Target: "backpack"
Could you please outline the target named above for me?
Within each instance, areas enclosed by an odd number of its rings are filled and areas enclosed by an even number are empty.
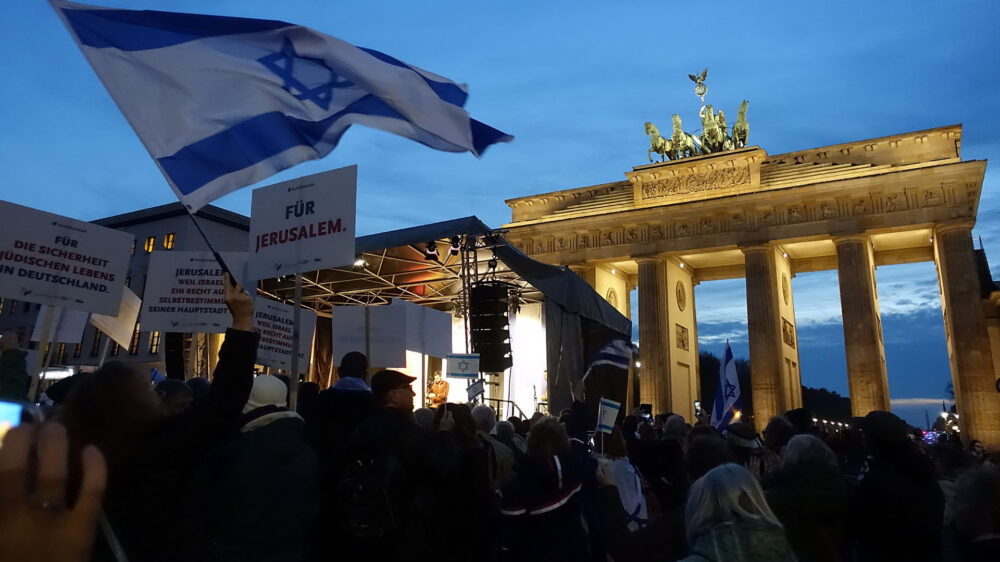
[[[342,528],[346,536],[362,542],[381,541],[395,537],[399,533],[398,514],[394,512],[391,490],[399,467],[398,461],[392,451],[366,447],[353,451],[343,467],[335,489],[335,499]]]

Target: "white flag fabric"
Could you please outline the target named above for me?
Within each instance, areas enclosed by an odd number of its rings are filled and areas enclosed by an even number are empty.
[[[56,0],[49,1],[181,201],[192,212],[213,200],[304,161],[321,158],[331,151],[351,124],[360,124],[398,134],[439,150],[480,154],[490,145],[514,138],[471,118],[463,108],[467,98],[467,87],[377,51],[361,48],[301,26],[278,21],[165,12],[110,9]]]
[[[739,381],[731,348],[727,340],[722,361],[720,367],[719,377],[711,417],[711,423],[715,428],[720,428],[732,423],[737,413],[742,407]]]

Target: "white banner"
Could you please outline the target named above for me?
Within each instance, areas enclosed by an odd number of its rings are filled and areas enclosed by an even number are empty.
[[[140,320],[143,331],[222,333],[232,324],[231,317],[223,298],[223,270],[211,252],[193,252],[153,251],[150,258]],[[246,261],[246,254],[242,252],[222,252],[222,256],[228,268],[240,279]]]
[[[350,265],[355,261],[355,229],[357,170],[356,165],[296,179],[253,190],[247,274],[249,280],[269,279],[282,275]]]
[[[141,306],[141,299],[127,287],[123,291],[121,304],[117,315],[113,316],[94,314],[90,315],[90,323],[121,346],[129,348]],[[156,330],[143,330],[147,331],[158,331]]]
[[[129,263],[129,250],[134,237],[128,233],[6,202],[0,200],[0,295],[23,301],[105,314],[115,314],[120,303],[122,290]]]
[[[346,353],[353,351],[365,352],[369,359],[369,364],[375,367],[402,368],[406,366],[406,350],[441,358],[450,353],[452,342],[452,319],[450,314],[398,299],[387,306],[339,306],[333,308],[333,354],[335,362]]]
[[[293,337],[293,326],[294,306],[258,297],[255,301],[254,330],[261,335],[257,353],[257,363],[270,367],[287,370],[291,368]],[[299,369],[301,373],[308,373],[317,316],[311,309],[302,308],[300,316]]]
[[[48,310],[52,310],[52,331],[48,341],[55,343],[81,343],[89,314],[83,311],[66,309],[59,307],[42,306],[39,311],[30,341],[39,342],[43,340],[44,320]]]

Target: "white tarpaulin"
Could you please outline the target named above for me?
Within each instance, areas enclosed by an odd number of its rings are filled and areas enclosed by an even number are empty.
[[[88,312],[57,307],[42,306],[39,311],[31,337],[31,341],[42,341],[44,337],[44,325],[46,312],[52,310],[52,326],[49,341],[55,343],[81,343],[88,317]]]

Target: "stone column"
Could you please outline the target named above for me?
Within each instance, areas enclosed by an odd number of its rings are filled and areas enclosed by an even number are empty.
[[[782,380],[783,364],[782,335],[779,308],[779,293],[774,248],[763,245],[742,248],[745,258],[747,305],[751,374],[751,384],[755,426],[761,432],[771,417],[783,413],[786,409]]]
[[[938,226],[935,230],[934,247],[942,297],[942,304],[952,372],[952,376],[963,441],[977,439],[988,445],[1000,445],[1000,395],[994,386],[996,379],[983,306],[983,298],[979,281],[977,263],[972,244],[971,223],[965,222]]]
[[[837,251],[839,284],[841,299],[849,389],[851,402],[852,416],[861,417],[874,410],[890,410],[883,341],[875,280],[874,262],[870,243],[867,234],[834,238]]]
[[[669,404],[665,342],[666,338],[665,324],[666,320],[663,284],[665,276],[662,260],[655,258],[638,258],[638,310],[640,358],[641,366],[639,371],[640,403],[652,404],[654,413],[669,412]]]

